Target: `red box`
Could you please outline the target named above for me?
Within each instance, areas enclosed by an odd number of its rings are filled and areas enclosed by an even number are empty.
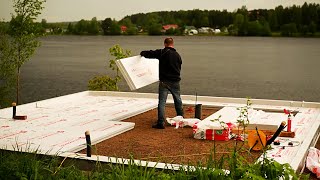
[[[220,129],[216,130],[212,129],[208,129],[202,130],[198,129],[197,125],[194,125],[193,128],[193,134],[195,139],[203,139],[212,140],[223,141],[227,141],[231,139],[231,134],[232,124],[228,124],[228,127],[225,129]]]
[[[206,135],[206,139],[209,140],[226,141],[230,140],[230,129],[228,128],[229,129],[225,129],[217,130],[207,129],[205,133]]]

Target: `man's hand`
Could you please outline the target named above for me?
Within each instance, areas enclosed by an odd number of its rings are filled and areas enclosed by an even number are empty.
[[[141,50],[140,55],[144,57],[145,55],[145,51],[142,51]]]

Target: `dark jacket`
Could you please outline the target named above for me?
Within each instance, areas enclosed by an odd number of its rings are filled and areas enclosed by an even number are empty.
[[[143,51],[139,54],[147,58],[155,58],[159,60],[159,77],[160,81],[162,81],[177,82],[181,80],[180,74],[182,61],[181,57],[175,49],[170,47],[166,47],[163,49],[151,50],[147,51]]]

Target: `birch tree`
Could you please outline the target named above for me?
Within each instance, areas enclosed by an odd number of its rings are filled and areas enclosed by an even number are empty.
[[[35,26],[34,22],[38,16],[43,8],[43,4],[46,0],[14,0],[14,13],[10,22],[9,28],[10,42],[10,48],[12,52],[11,56],[13,65],[16,72],[16,103],[19,104],[20,78],[20,74],[22,65],[26,62],[30,60],[36,49],[36,48],[40,46],[40,41],[37,39],[40,35],[40,33]]]

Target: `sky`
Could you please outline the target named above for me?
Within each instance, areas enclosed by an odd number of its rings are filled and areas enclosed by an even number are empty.
[[[158,11],[167,11],[190,10],[196,9],[205,10],[222,10],[226,9],[227,11],[231,12],[243,6],[246,6],[248,10],[257,9],[273,9],[280,5],[286,7],[294,5],[303,5],[303,2],[320,4],[320,0],[192,0],[119,0],[49,0],[44,3],[44,9],[41,15],[39,15],[38,20],[45,19],[49,22],[78,21],[82,19],[89,20],[96,16],[98,20],[103,20],[106,18],[110,18],[119,20],[128,15]],[[11,14],[14,13],[13,8],[13,0],[0,0],[0,20],[10,21],[11,17]]]

